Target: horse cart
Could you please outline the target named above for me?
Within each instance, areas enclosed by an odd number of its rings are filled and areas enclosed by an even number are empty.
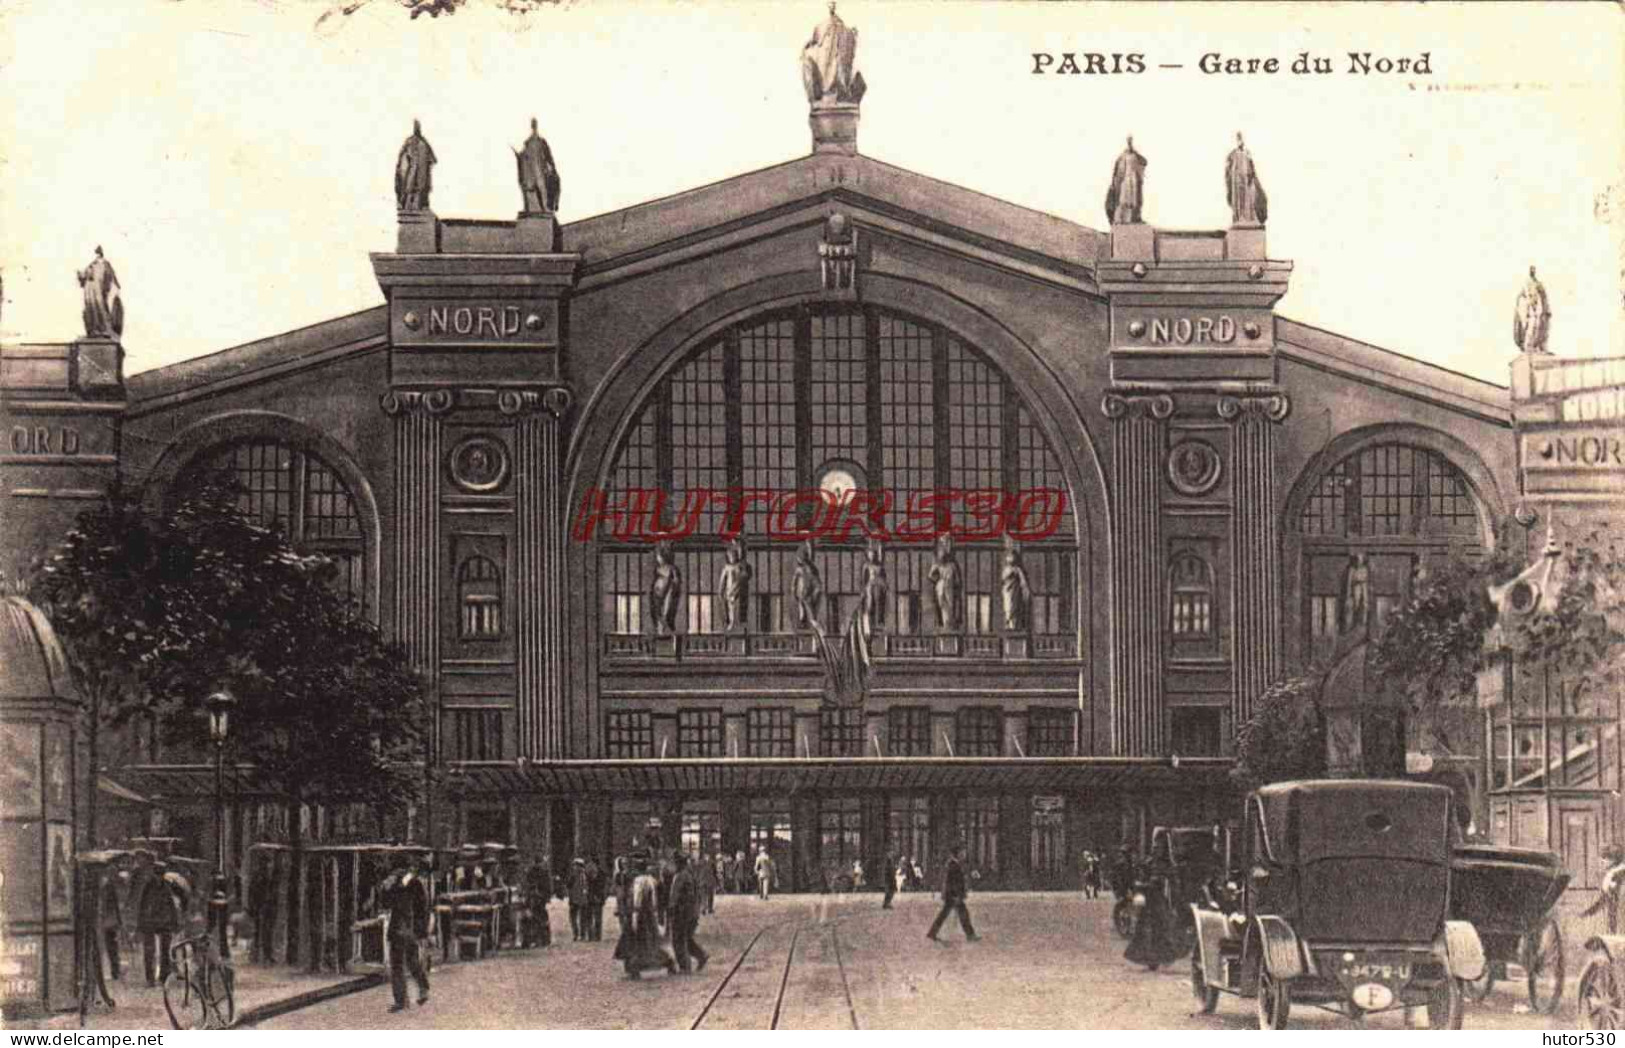
[[[1521,966],[1531,1009],[1540,1014],[1552,1014],[1562,997],[1565,977],[1564,941],[1553,909],[1570,881],[1557,854],[1539,850],[1480,844],[1465,844],[1454,847],[1451,868],[1451,906],[1453,918],[1471,923],[1480,936],[1487,962],[1481,979],[1463,981],[1465,996],[1479,1002],[1488,996],[1497,980],[1507,978],[1509,962]]]

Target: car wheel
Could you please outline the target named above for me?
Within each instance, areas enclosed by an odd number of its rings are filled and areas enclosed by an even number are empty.
[[[1579,1025],[1584,1030],[1614,1030],[1625,1028],[1625,1001],[1621,994],[1621,982],[1612,962],[1605,956],[1593,958],[1580,978],[1577,996]]]
[[[1194,951],[1191,957],[1191,987],[1193,995],[1197,1002],[1201,1014],[1212,1014],[1217,1007],[1219,991],[1211,986],[1206,981],[1199,951]]]
[[[1553,1014],[1562,996],[1565,977],[1565,962],[1562,936],[1556,921],[1549,917],[1524,941],[1524,964],[1527,974],[1527,989],[1532,1010],[1540,1014]]]
[[[1462,980],[1462,990],[1466,1000],[1476,1003],[1482,1002],[1490,996],[1499,977],[1504,977],[1504,973],[1497,973],[1497,962],[1486,960],[1482,976],[1476,980]]]
[[[1290,1010],[1290,998],[1287,984],[1271,976],[1267,971],[1261,971],[1257,999],[1258,1026],[1260,1030],[1281,1030],[1286,1028]]]
[[[1430,992],[1427,1000],[1428,1028],[1437,1029],[1458,1029],[1462,1027],[1464,1006],[1461,985],[1459,981],[1447,974],[1443,981]]]

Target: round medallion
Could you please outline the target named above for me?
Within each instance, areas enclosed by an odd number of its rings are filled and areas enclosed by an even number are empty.
[[[421,316],[415,311],[408,311],[403,318],[404,325],[410,330],[414,331],[418,330],[421,325]]]
[[[1188,439],[1180,442],[1170,449],[1168,461],[1168,474],[1170,482],[1179,493],[1190,496],[1204,495],[1218,484],[1222,470],[1221,458],[1212,446],[1202,440]]]
[[[464,490],[477,493],[491,492],[499,489],[508,481],[509,463],[507,452],[498,440],[485,436],[472,436],[462,441],[452,450],[449,461],[451,475],[454,482]]]
[[[1130,336],[1137,339],[1143,336],[1146,331],[1146,323],[1142,320],[1135,320],[1130,322],[1127,329]]]

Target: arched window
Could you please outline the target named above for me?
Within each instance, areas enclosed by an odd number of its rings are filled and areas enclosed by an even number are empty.
[[[719,585],[724,526],[737,523],[745,537],[752,573],[746,622],[752,635],[791,635],[804,628],[793,593],[797,578],[797,544],[764,539],[777,506],[765,499],[748,502],[735,523],[724,500],[701,500],[698,493],[737,490],[785,495],[816,489],[831,476],[849,477],[874,496],[883,492],[891,504],[882,519],[892,532],[909,519],[910,500],[936,493],[938,505],[921,509],[925,519],[971,526],[974,510],[950,491],[1049,492],[1065,508],[1049,537],[1022,541],[1035,654],[1076,655],[1077,534],[1071,492],[1038,416],[999,365],[942,326],[875,308],[840,306],[779,311],[732,326],[692,351],[658,382],[634,412],[606,480],[611,503],[629,505],[639,492],[661,492],[667,524],[684,515],[685,497],[693,494],[694,532],[675,543],[674,560],[684,582],[674,628],[683,635],[717,632],[723,615]],[[927,577],[935,558],[930,542],[888,542],[883,553],[888,596],[883,628],[913,654],[926,654],[937,621],[936,595]],[[625,634],[647,632],[643,606],[655,566],[648,543],[616,541],[599,531],[600,620],[612,653],[638,650]],[[853,527],[843,540],[819,538],[815,562],[820,594],[815,611],[826,630],[839,633],[864,599],[865,534]],[[961,633],[998,633],[1000,538],[957,542],[961,601],[953,616]],[[791,527],[806,523],[810,500],[781,522]],[[1028,503],[1030,526],[1045,518],[1043,503]]]
[[[363,599],[365,568],[363,536],[354,498],[335,470],[312,453],[275,441],[250,441],[227,445],[208,452],[192,467],[189,476],[223,471],[232,475],[242,489],[238,504],[245,516],[282,531],[301,550],[322,552],[338,566],[337,585],[353,599]]]
[[[493,561],[481,555],[472,555],[463,561],[458,570],[458,586],[461,611],[460,634],[463,639],[490,639],[502,636],[503,605],[501,571]]]
[[[1189,551],[1176,554],[1171,561],[1169,572],[1170,600],[1169,630],[1176,639],[1194,639],[1211,637],[1214,631],[1213,577],[1210,565],[1200,556]]]
[[[1481,547],[1483,532],[1482,510],[1471,486],[1460,469],[1438,451],[1397,442],[1371,445],[1352,453],[1319,476],[1305,501],[1297,523],[1304,545],[1305,606],[1302,612],[1306,649],[1314,657],[1330,657],[1341,638],[1363,629],[1374,635],[1391,612],[1410,598],[1413,581],[1432,559]]]

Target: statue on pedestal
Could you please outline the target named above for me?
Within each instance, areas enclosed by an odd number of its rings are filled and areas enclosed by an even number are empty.
[[[1144,157],[1136,152],[1130,135],[1127,140],[1126,147],[1115,163],[1111,183],[1106,197],[1105,208],[1109,222],[1114,226],[1141,223],[1145,170],[1148,163]]]
[[[928,580],[934,584],[939,631],[946,633],[960,631],[962,622],[963,574],[955,559],[952,536],[944,534],[938,537],[936,544],[936,560],[928,572]]]
[[[521,149],[515,151],[518,170],[518,179],[524,201],[524,212],[528,214],[550,214],[556,212],[559,204],[561,181],[547,142],[538,133],[537,120],[533,117],[530,122],[530,135]]]
[[[1006,631],[1017,632],[1028,628],[1032,595],[1028,578],[1022,565],[1020,549],[1013,541],[1007,541],[1001,579],[1005,625]]]
[[[862,614],[865,633],[871,634],[884,630],[886,623],[886,607],[889,595],[889,588],[884,563],[884,548],[878,540],[871,540],[868,544],[863,572],[862,599]]]
[[[1267,219],[1267,196],[1257,176],[1254,163],[1244,144],[1242,136],[1238,131],[1236,138],[1236,148],[1227,156],[1226,167],[1227,201],[1232,210],[1232,226],[1255,227],[1264,225]]]
[[[94,260],[84,269],[76,273],[83,292],[83,320],[87,338],[118,338],[122,332],[124,316],[118,280],[111,266],[104,257],[102,247],[96,246]]]
[[[1347,632],[1367,625],[1369,610],[1370,569],[1366,554],[1351,555],[1345,576],[1342,631]]]
[[[743,542],[736,538],[728,543],[725,553],[725,562],[719,577],[719,588],[723,606],[726,632],[743,632],[747,627],[748,608],[753,570],[745,558]]]
[[[866,90],[866,85],[861,74],[853,70],[858,31],[848,27],[836,14],[836,3],[832,0],[828,5],[829,19],[816,28],[802,53],[801,63],[804,86],[810,104],[859,104]]]
[[[674,562],[671,544],[667,542],[656,543],[654,554],[656,564],[650,590],[650,609],[657,635],[675,635],[677,614],[680,607],[683,593],[683,583],[681,571]]]
[[[792,584],[792,593],[795,604],[796,624],[798,628],[811,629],[819,621],[823,591],[820,572],[816,566],[813,543],[809,540],[802,543],[798,549]]]
[[[1518,296],[1514,320],[1514,338],[1521,352],[1528,354],[1546,355],[1550,353],[1547,347],[1551,313],[1545,289],[1536,276],[1536,269],[1533,265],[1529,269],[1529,280]]]
[[[398,211],[422,211],[428,209],[432,180],[432,167],[437,161],[431,146],[422,135],[420,121],[414,120],[413,133],[403,144],[398,155],[395,180]]]

